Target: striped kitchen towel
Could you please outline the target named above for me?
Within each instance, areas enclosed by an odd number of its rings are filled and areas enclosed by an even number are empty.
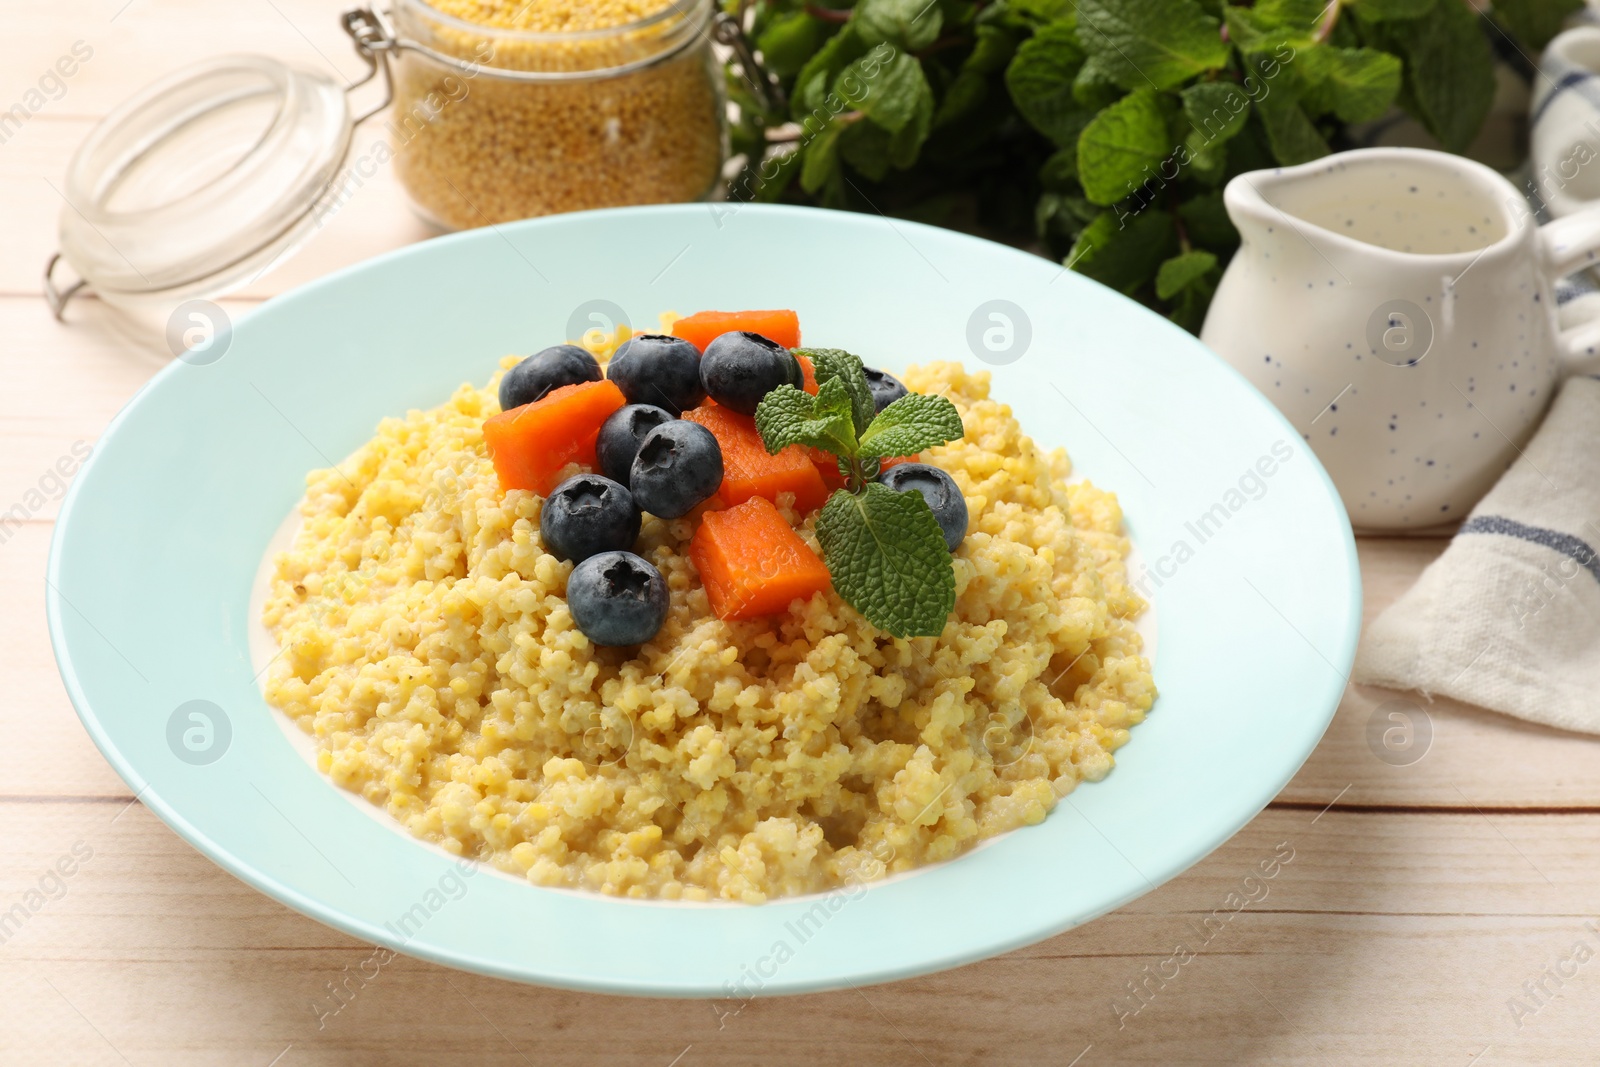
[[[1416,584],[1371,623],[1363,636],[1352,679],[1359,683],[1445,696],[1551,726],[1600,734],[1600,461],[1600,379],[1579,376],[1565,382],[1543,424],[1512,466],[1473,511],[1443,554],[1423,572]]]
[[[1528,159],[1521,175],[1526,195],[1550,218],[1563,218],[1594,204],[1600,197],[1600,169],[1592,165],[1600,156],[1600,26],[1588,24],[1566,30],[1552,38],[1539,60],[1528,117]]]

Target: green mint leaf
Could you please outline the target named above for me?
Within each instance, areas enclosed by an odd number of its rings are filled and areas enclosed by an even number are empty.
[[[1543,49],[1548,42],[1561,28],[1566,17],[1583,8],[1583,0],[1496,0],[1492,12],[1520,43],[1536,52]]]
[[[1417,18],[1429,13],[1437,0],[1358,0],[1347,5],[1364,20],[1377,21]],[[1530,0],[1534,6],[1542,6],[1551,0]],[[1502,10],[1505,0],[1501,0],[1494,5],[1497,12]],[[1574,11],[1581,5],[1581,0],[1572,0]]]
[[[841,134],[849,124],[833,121],[822,128],[801,150],[803,158],[799,177],[801,186],[807,193],[815,193],[826,185],[838,172],[838,144]]]
[[[912,120],[896,132],[890,132],[871,120],[854,121],[839,138],[838,156],[872,181],[883,181],[892,167],[904,170],[914,164],[931,128],[934,106],[931,91],[920,98]]]
[[[756,426],[769,453],[775,454],[784,448],[797,443],[824,449],[840,457],[853,457],[857,450],[856,435],[851,422],[851,401],[842,383],[836,379],[821,386],[816,397],[790,385],[781,385],[763,397],[754,416]]]
[[[1093,112],[1105,107],[1122,97],[1124,91],[1115,81],[1105,63],[1097,55],[1090,55],[1084,62],[1073,85],[1073,98],[1083,107]]]
[[[802,10],[777,15],[768,21],[756,38],[756,46],[767,69],[778,77],[788,78],[798,74],[826,38],[826,25]]]
[[[1250,116],[1250,97],[1236,84],[1229,82],[1201,82],[1184,89],[1180,95],[1184,114],[1194,131],[1189,140],[1191,147],[1201,150],[1224,144],[1244,128]]]
[[[880,43],[874,49],[845,67],[835,79],[832,88],[850,107],[860,111],[892,134],[914,121],[925,106],[931,117],[932,91],[919,63],[914,57]]]
[[[1273,47],[1271,24],[1255,15],[1251,9],[1229,6],[1224,9],[1224,23],[1227,29],[1230,42],[1242,50],[1264,50]]]
[[[974,26],[973,48],[941,96],[933,123],[934,127],[947,125],[973,113],[989,98],[992,75],[1006,68],[1015,55],[1021,35],[1019,31],[1005,26],[981,23]]]
[[[1489,111],[1497,87],[1490,48],[1479,27],[1478,17],[1463,3],[1441,0],[1426,17],[1382,22],[1370,27],[1373,43],[1400,56],[1404,62],[1402,102],[1449,151],[1461,153],[1475,137]]]
[[[1251,7],[1255,13],[1272,23],[1290,28],[1296,28],[1312,36],[1322,27],[1328,15],[1328,0],[1259,0]]]
[[[853,21],[864,42],[873,45],[886,42],[903,51],[916,51],[926,47],[938,38],[943,22],[942,13],[937,3],[929,0],[861,0],[854,9]]]
[[[917,491],[899,493],[880,483],[871,481],[860,494],[839,490],[832,495],[817,518],[816,530],[836,592],[872,625],[897,638],[940,635],[955,605],[955,582],[950,556],[938,522],[925,499]]]
[[[1012,11],[1028,19],[1041,23],[1051,23],[1069,16],[1074,11],[1074,0],[1008,0],[1007,7]]]
[[[884,179],[890,166],[905,170],[915,163],[932,127],[936,106],[932,88],[920,73],[920,66],[913,61],[921,80],[914,83],[909,117],[896,129],[890,130],[871,118],[858,123],[859,133],[841,141],[841,155],[864,174],[876,181]],[[900,117],[897,111],[892,117],[897,121]],[[862,63],[871,62],[870,54]]]
[[[1381,117],[1393,102],[1401,86],[1402,64],[1398,58],[1385,52],[1369,48],[1351,49],[1325,46],[1306,50],[1298,55],[1298,74],[1307,87],[1300,98],[1304,109],[1313,116],[1333,112],[1341,120],[1348,123],[1368,121]]]
[[[814,111],[818,118],[814,121],[819,122],[829,115],[823,108],[823,102],[826,95],[829,75],[825,69],[812,70],[810,66],[826,53],[825,49],[813,56],[808,65],[796,78],[794,90],[791,100],[791,110],[796,121],[804,122]]]
[[[1198,74],[1225,66],[1230,49],[1221,36],[1218,20],[1208,16],[1196,0],[1078,0],[1077,38],[1080,44],[1124,89],[1172,88]]]
[[[1120,221],[1114,211],[1105,211],[1082,230],[1066,260],[1075,270],[1118,291],[1131,293],[1155,275],[1161,262],[1178,251],[1170,213],[1158,208],[1150,208],[1130,217],[1124,216]]]
[[[1072,192],[1077,183],[1078,172],[1076,145],[1059,149],[1048,158],[1041,167],[1038,174],[1042,186],[1053,193],[1068,194]],[[1044,209],[1045,201],[1041,198],[1040,209]]]
[[[1197,182],[1214,187],[1226,176],[1226,146],[1219,146],[1214,148],[1192,147],[1187,171]]]
[[[860,358],[843,350],[819,348],[794,349],[796,355],[802,355],[811,360],[819,388],[830,381],[838,380],[850,400],[852,421],[855,434],[863,433],[874,418],[875,406]]]
[[[772,164],[767,178],[757,167],[749,167],[730,191],[730,200],[762,202],[777,202],[802,168],[805,156],[801,151],[772,156]]]
[[[1265,52],[1279,50],[1286,46],[1296,50],[1313,46],[1316,32],[1326,13],[1326,0],[1263,0],[1252,7],[1226,7],[1225,17],[1230,39],[1243,52]]]
[[[936,107],[932,90],[924,80],[923,89],[919,92],[914,113],[911,120],[892,135],[890,142],[890,161],[897,168],[902,170],[909,169],[916,161],[923,145],[927,139],[931,130]]]
[[[1256,111],[1266,132],[1273,156],[1278,163],[1286,166],[1306,162],[1326,155],[1330,152],[1329,146],[1294,98],[1283,92],[1270,92],[1256,100]]]
[[[1194,243],[1221,250],[1227,250],[1239,245],[1239,235],[1226,211],[1221,191],[1198,196],[1179,205],[1178,212],[1184,224],[1190,239]]]
[[[993,74],[1005,69],[1012,60],[1018,49],[1019,33],[1002,26],[986,24],[977,24],[974,29],[974,38],[972,50],[962,64],[961,70],[984,75]]]
[[[964,428],[958,411],[948,399],[940,395],[911,393],[891,403],[878,414],[860,438],[860,454],[864,459],[905,456],[963,437]]]
[[[1080,180],[1089,201],[1108,205],[1124,198],[1156,174],[1156,169],[1173,148],[1159,96],[1154,90],[1144,89],[1134,92],[1101,111],[1084,129],[1078,140],[1077,161]]]
[[[1008,91],[1018,111],[1029,124],[1060,145],[1072,144],[1090,116],[1074,97],[1074,85],[1085,58],[1071,26],[1057,24],[1042,26],[1034,36],[1020,45],[1006,70],[1005,79]]]
[[[1229,175],[1270,168],[1276,165],[1263,123],[1256,117],[1240,133],[1227,143],[1224,150]]]
[[[877,124],[869,120],[852,123],[839,139],[838,152],[840,157],[858,172],[873,181],[882,181],[888,174],[891,164],[891,146],[894,136]]]
[[[1202,328],[1208,307],[1215,290],[1215,286],[1208,283],[1199,283],[1187,287],[1179,294],[1176,302],[1169,316],[1172,321],[1189,332],[1198,334]]]
[[[989,79],[984,75],[968,70],[961,70],[946,88],[940,101],[933,122],[935,128],[946,126],[971,115],[985,102],[989,93]]]
[[[827,97],[830,88],[843,70],[867,51],[867,46],[860,39],[853,25],[846,23],[842,29],[827,40],[805,64],[796,78],[791,104],[792,117],[815,134],[840,108],[829,110]]]
[[[1070,152],[1073,160],[1074,177],[1076,176],[1078,152],[1078,146],[1083,132],[1097,116],[1098,109],[1083,108],[1061,115],[1055,126],[1052,139],[1059,147],[1062,152]]]
[[[1043,239],[1058,237],[1063,239],[1069,244],[1077,239],[1087,225],[1100,214],[1100,209],[1081,197],[1047,192],[1041,195],[1035,209],[1035,226],[1037,235]]]
[[[1193,250],[1169,259],[1162,263],[1156,276],[1155,286],[1158,297],[1166,301],[1200,281],[1216,267],[1217,259],[1214,254],[1201,250]]]

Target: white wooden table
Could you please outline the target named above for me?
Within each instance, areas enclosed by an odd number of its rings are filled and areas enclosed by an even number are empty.
[[[875,1062],[912,1065],[1028,1063],[1095,1064],[1596,1064],[1600,1055],[1600,946],[1600,743],[1445,702],[1423,706],[1434,736],[1425,758],[1404,767],[1377,758],[1366,738],[1374,708],[1395,694],[1352,689],[1310,763],[1249,827],[1187,874],[1118,912],[1038,945],[947,973],[865,990],[754,1002],[734,1017],[710,1002],[629,999],[542,990],[459,973],[404,957],[354,982],[371,949],[259,895],[205,860],[135,801],[78,724],[55,670],[45,628],[43,567],[59,493],[46,472],[78,442],[89,442],[163,361],[118,339],[94,300],[73,305],[65,325],[53,321],[40,296],[39,271],[52,248],[65,162],[91,123],[152,77],[211,54],[250,49],[352,78],[362,69],[338,26],[335,0],[7,0],[0,18],[0,110],[20,102],[31,114],[0,146],[0,512],[27,498],[40,504],[0,546],[0,914],[22,902],[27,920],[0,937],[0,1064],[279,1064],[706,1064]],[[228,302],[236,310],[349,262],[426,236],[385,169],[295,260]],[[1402,592],[1443,546],[1436,540],[1367,540],[1360,545],[1368,618]],[[94,53],[60,88],[40,80],[80,40]],[[1245,883],[1259,861],[1289,848],[1294,856],[1273,880]],[[951,921],[1004,900],[951,901]],[[357,989],[332,1015],[329,982]],[[1195,955],[1171,962],[1180,941]]]

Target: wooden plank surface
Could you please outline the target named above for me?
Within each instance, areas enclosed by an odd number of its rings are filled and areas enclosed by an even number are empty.
[[[1396,1063],[1593,1064],[1600,962],[1568,963],[1559,987],[1545,974],[1581,943],[1600,950],[1600,919],[1592,878],[1600,816],[1392,814],[1271,810],[1188,874],[1110,916],[1037,945],[944,974],[860,990],[754,1002],[639,1000],[541,990],[463,974],[408,958],[377,966],[369,947],[304,919],[216,871],[137,804],[30,804],[24,829],[13,802],[0,805],[0,842],[13,861],[0,890],[13,897],[76,845],[91,857],[7,945],[0,994],[0,1062],[50,1048],[70,1063],[245,1063],[320,1064],[436,1063],[469,1048],[476,1063],[668,1063],[689,1045],[682,1063],[1066,1064],[1088,1047],[1081,1064]],[[1276,876],[1244,887],[1261,859],[1289,855]],[[966,910],[1005,906],[1003,901],[951,902],[953,922]],[[1521,987],[1542,980],[1550,991],[1536,1002]],[[1226,901],[1236,892],[1254,900],[1235,913]]]
[[[202,57],[249,49],[350,79],[362,69],[336,24],[340,4],[313,0],[72,0],[13,4],[0,19],[0,109],[21,100],[78,40],[95,53],[0,149],[0,510],[30,499],[30,520],[0,543],[0,665],[9,684],[0,720],[0,912],[23,898],[45,902],[0,943],[0,1064],[429,1064],[746,1063],[1025,1064],[1594,1064],[1600,1048],[1600,888],[1600,739],[1563,734],[1450,702],[1352,688],[1312,758],[1266,813],[1190,872],[1113,914],[1040,944],[944,974],[861,990],[758,1002],[642,1000],[536,990],[400,957],[374,971],[370,948],[253,892],[199,856],[132,799],[78,724],[55,671],[43,622],[43,569],[61,484],[51,473],[79,442],[92,444],[114,413],[166,359],[159,346],[133,342],[97,301],[74,303],[65,325],[53,321],[39,296],[39,271],[54,246],[62,176],[74,148],[94,122],[146,81]],[[306,279],[429,235],[383,170],[294,260],[224,302],[234,313]],[[1360,543],[1368,619],[1399,595],[1444,546],[1439,539],[1383,539]],[[1369,742],[1372,721],[1397,709],[1428,720],[1432,744],[1416,762],[1398,761]],[[1243,879],[1284,844],[1294,853],[1276,877],[1248,890]],[[953,921],[1005,900],[951,901]],[[1230,893],[1256,897],[1233,914]]]

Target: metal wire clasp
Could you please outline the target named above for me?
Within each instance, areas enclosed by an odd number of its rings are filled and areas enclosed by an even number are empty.
[[[43,279],[44,295],[56,321],[63,321],[64,311],[67,303],[72,297],[86,286],[87,281],[80,279],[63,290],[58,288],[53,277],[54,271],[62,256],[59,251],[51,255],[44,270]]]
[[[729,47],[733,52],[745,74],[746,79],[759,94],[770,110],[787,114],[788,108],[786,96],[778,80],[769,73],[758,59],[739,19],[726,12],[719,11],[714,17],[713,34],[716,41]]]
[[[388,63],[388,54],[397,48],[397,40],[377,13],[369,7],[347,9],[341,15],[341,25],[350,37],[359,56],[368,64],[369,70],[364,76],[345,87],[347,94],[373,80],[381,71],[384,85],[384,95],[380,102],[351,121],[357,125],[380,112],[392,102],[394,94],[393,78]]]

